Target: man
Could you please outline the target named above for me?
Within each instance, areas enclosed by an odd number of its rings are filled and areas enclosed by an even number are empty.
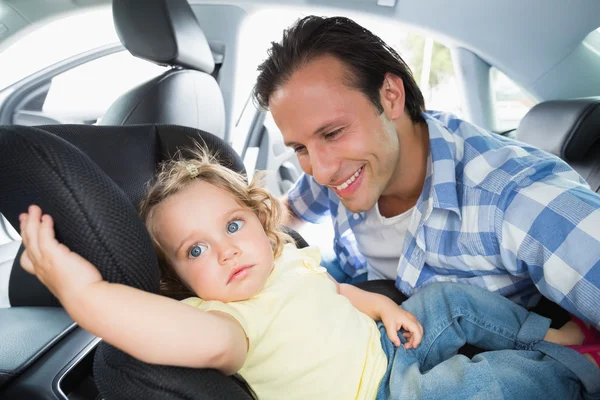
[[[366,29],[345,18],[323,18],[310,16],[299,21],[285,33],[281,44],[273,43],[268,59],[261,65],[254,96],[261,106],[270,110],[288,145],[294,149],[305,173],[284,199],[293,213],[302,220],[315,222],[329,214],[335,229],[334,249],[342,269],[351,278],[367,272],[369,279],[394,279],[398,289],[410,296],[418,288],[437,281],[458,281],[481,286],[500,293],[525,306],[535,306],[542,294],[572,313],[600,328],[600,227],[600,199],[565,162],[537,149],[485,131],[450,114],[426,112],[423,97],[408,67],[396,52]]]

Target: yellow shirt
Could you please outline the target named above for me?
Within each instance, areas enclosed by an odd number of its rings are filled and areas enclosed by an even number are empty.
[[[183,302],[206,311],[219,311],[229,314],[238,321],[244,330],[249,341],[249,349],[245,363],[239,372],[248,382],[261,400],[299,399],[303,400],[338,399],[374,399],[388,363],[380,343],[380,335],[375,323],[371,318],[360,312],[344,296],[337,294],[335,284],[326,276],[324,268],[320,266],[320,254],[316,248],[297,249],[289,243],[284,248],[262,290],[252,298],[244,301],[226,303],[190,298]]]

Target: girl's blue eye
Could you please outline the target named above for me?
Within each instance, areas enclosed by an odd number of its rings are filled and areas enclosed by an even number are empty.
[[[235,220],[228,223],[227,228],[228,233],[234,233],[241,229],[243,225],[244,224],[242,220]]]
[[[195,244],[197,245],[192,246],[189,252],[189,257],[192,258],[196,258],[198,257],[207,250],[207,247],[203,245],[199,244]]]

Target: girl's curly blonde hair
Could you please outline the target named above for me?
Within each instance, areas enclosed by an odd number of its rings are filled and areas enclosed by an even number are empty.
[[[196,180],[201,180],[229,192],[236,201],[241,206],[254,212],[260,221],[271,244],[275,259],[279,256],[285,244],[294,240],[281,229],[282,208],[279,201],[275,198],[265,189],[261,187],[261,183],[263,174],[258,174],[249,185],[244,176],[229,169],[218,163],[217,157],[198,145],[196,150],[189,150],[191,156],[184,158],[180,151],[177,157],[161,164],[154,180],[150,183],[148,192],[140,204],[140,215],[149,231],[158,258],[161,277],[160,288],[162,294],[172,298],[181,299],[197,295],[177,276],[164,251],[156,239],[151,223],[155,209],[162,201],[180,191]]]

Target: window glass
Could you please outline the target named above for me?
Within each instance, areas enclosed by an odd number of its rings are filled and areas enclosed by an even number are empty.
[[[600,28],[598,28],[593,31],[589,33],[583,41],[583,45],[587,47],[592,49],[599,57],[600,55]]]
[[[502,132],[517,128],[520,121],[525,115],[537,102],[534,98],[523,90],[497,68],[493,67],[490,70],[494,100],[495,114],[496,119],[495,126],[497,132]]]
[[[3,67],[0,76],[0,90],[36,72],[53,64],[92,49],[119,42],[113,23],[111,7],[103,7],[82,12],[50,22],[28,33],[12,45],[0,53],[0,63]]]
[[[127,51],[121,51],[83,64],[54,77],[48,86],[41,90],[22,107],[19,114],[15,114],[14,122],[26,125],[57,122],[64,123],[94,123],[119,96],[135,86],[162,73],[166,68],[131,56]],[[110,44],[119,42],[114,26],[110,7],[100,7],[58,18],[24,34],[22,38],[0,53],[0,65],[4,66],[0,75],[0,90],[24,78],[56,63],[85,52]]]
[[[457,78],[455,74],[451,53],[449,48],[431,38],[415,33],[408,32],[394,40],[386,41],[402,56],[413,72],[415,78],[424,96],[427,109],[450,112],[463,117],[462,105]],[[396,35],[390,32],[385,32],[389,36]],[[382,39],[386,40],[382,34]],[[376,30],[372,31],[377,34]]]
[[[42,108],[43,113],[56,119],[63,123],[95,122],[119,96],[136,86],[162,73],[166,68],[134,57],[125,51],[123,51],[88,62],[54,77],[46,96]]]

